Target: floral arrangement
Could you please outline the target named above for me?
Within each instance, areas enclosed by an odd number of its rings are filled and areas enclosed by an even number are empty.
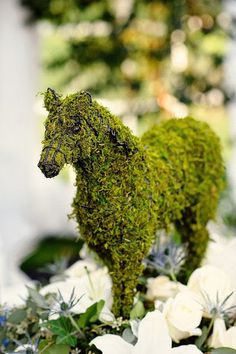
[[[0,340],[2,353],[73,354],[79,353],[128,354],[199,354],[203,353],[226,354],[236,354],[236,332],[235,317],[236,299],[230,277],[220,269],[210,265],[205,265],[193,271],[186,285],[178,281],[178,275],[184,263],[185,249],[172,242],[157,248],[155,246],[144,262],[145,269],[143,275],[139,279],[138,289],[130,315],[128,319],[116,318],[112,312],[112,282],[107,268],[96,262],[96,258],[87,257],[75,263],[61,274],[52,277],[50,284],[42,287],[28,288],[28,296],[23,305],[11,308],[1,305],[0,310]]]

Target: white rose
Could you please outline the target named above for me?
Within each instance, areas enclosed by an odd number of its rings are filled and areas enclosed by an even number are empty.
[[[215,307],[215,305],[222,303],[233,291],[233,290],[229,276],[221,270],[213,266],[207,265],[202,267],[195,270],[191,275],[188,282],[187,287],[195,294],[196,298],[202,306],[204,310],[204,317],[211,317],[210,310]],[[229,308],[234,303],[234,296],[231,296],[224,305]]]
[[[225,323],[223,319],[219,318],[217,318],[214,322],[213,331],[212,335],[209,341],[209,346],[214,348],[223,347],[231,348],[236,350],[236,326],[230,327],[227,331],[226,328]]]
[[[176,295],[175,299],[169,299],[164,306],[163,313],[168,325],[170,335],[173,340],[178,343],[182,339],[187,338],[194,335],[197,336],[201,335],[201,331],[198,327],[201,321],[202,317],[202,309],[198,302],[194,298],[193,294],[189,291],[185,291]]]
[[[152,301],[158,299],[164,301],[169,298],[174,296],[179,292],[185,288],[186,287],[182,284],[178,282],[171,281],[167,276],[159,276],[155,278],[149,278],[147,284],[147,298]]]

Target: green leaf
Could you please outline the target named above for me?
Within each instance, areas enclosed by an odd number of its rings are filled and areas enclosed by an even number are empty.
[[[236,350],[232,349],[233,348],[222,347],[220,348],[214,349],[209,353],[214,354],[236,354]]]
[[[14,324],[19,324],[27,318],[27,314],[26,310],[22,309],[16,309],[12,311],[8,319],[8,322]]]
[[[45,323],[43,323],[43,326],[46,326],[53,334],[57,336],[56,341],[57,344],[67,344],[73,347],[76,346],[77,342],[77,338],[72,334],[74,330],[74,328],[69,318],[65,317],[60,317],[59,319],[55,320],[51,320]]]
[[[63,344],[54,344],[52,345],[46,349],[47,345],[44,345],[44,347],[40,347],[39,354],[41,354],[41,351],[44,354],[69,354],[70,352],[70,346]]]
[[[56,344],[68,344],[73,347],[75,347],[77,344],[77,338],[73,335],[71,333],[67,333],[66,335],[66,332],[64,336],[58,336],[56,340]]]
[[[5,337],[6,339],[7,334],[6,333],[6,329],[0,327],[0,344]]]
[[[141,318],[143,317],[145,313],[145,309],[143,303],[140,301],[138,301],[133,308],[130,313],[130,319],[132,320],[137,318]]]
[[[132,328],[127,328],[123,331],[122,336],[122,338],[127,342],[132,344],[133,343],[134,343],[136,338],[133,333],[131,329]]]
[[[92,305],[87,309],[85,313],[82,314],[77,322],[80,328],[82,328],[82,329],[89,325],[91,323],[97,322],[99,318],[101,312],[104,306],[105,302],[104,300],[100,300],[100,301]]]
[[[195,341],[195,345],[200,349],[201,349],[203,345],[207,338],[208,334],[208,329],[205,325],[202,329],[202,332],[201,336],[198,337]]]

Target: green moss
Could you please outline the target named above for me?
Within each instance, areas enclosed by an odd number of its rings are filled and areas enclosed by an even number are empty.
[[[223,181],[224,167],[221,155],[219,139],[209,127],[206,123],[200,122],[189,117],[184,119],[174,119],[155,127],[146,133],[142,139],[143,144],[147,145],[151,161],[152,169],[159,177],[159,185],[157,193],[157,197],[160,201],[160,195],[163,196],[163,205],[160,205],[162,215],[166,215],[161,224],[164,226],[165,222],[174,222],[182,237],[182,242],[188,245],[187,259],[185,265],[185,271],[182,277],[186,280],[193,270],[200,265],[202,258],[204,257],[209,237],[206,228],[207,221],[213,218],[216,210],[220,191],[223,189]],[[161,167],[160,159],[165,162],[164,171]]]
[[[188,244],[189,254],[186,265],[188,273],[199,264],[204,254],[208,238],[205,227],[208,219],[213,217],[222,183],[223,167],[218,139],[206,124],[198,122],[191,118],[179,120],[174,119],[159,126],[154,127],[140,139],[132,135],[131,131],[116,117],[95,101],[85,92],[70,95],[63,99],[49,88],[45,95],[45,106],[50,110],[45,124],[46,130],[39,166],[46,177],[53,177],[58,174],[65,163],[73,165],[76,171],[76,182],[77,190],[73,205],[73,214],[78,223],[81,235],[91,249],[95,251],[108,267],[112,278],[114,299],[113,310],[116,315],[128,317],[132,305],[138,278],[142,271],[142,261],[149,251],[158,228],[167,228],[169,224],[174,222],[182,233],[183,241]]]

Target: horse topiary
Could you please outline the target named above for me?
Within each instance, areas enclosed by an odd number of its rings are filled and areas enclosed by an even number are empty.
[[[108,267],[113,283],[113,312],[118,316],[128,317],[132,306],[138,278],[142,272],[142,261],[149,251],[158,229],[165,229],[173,222],[182,236],[182,240],[189,247],[185,267],[188,274],[199,265],[205,252],[208,240],[207,223],[214,215],[217,205],[219,193],[222,188],[223,163],[221,157],[219,140],[206,123],[200,122],[191,118],[173,119],[152,128],[140,139],[134,136],[128,128],[119,119],[98,103],[86,92],[75,93],[63,98],[51,89],[47,89],[44,98],[45,106],[49,113],[45,123],[45,136],[40,160],[38,166],[47,178],[55,177],[65,164],[71,164],[75,168],[77,192],[73,202],[73,214],[77,220],[81,235],[91,249],[95,251]]]

